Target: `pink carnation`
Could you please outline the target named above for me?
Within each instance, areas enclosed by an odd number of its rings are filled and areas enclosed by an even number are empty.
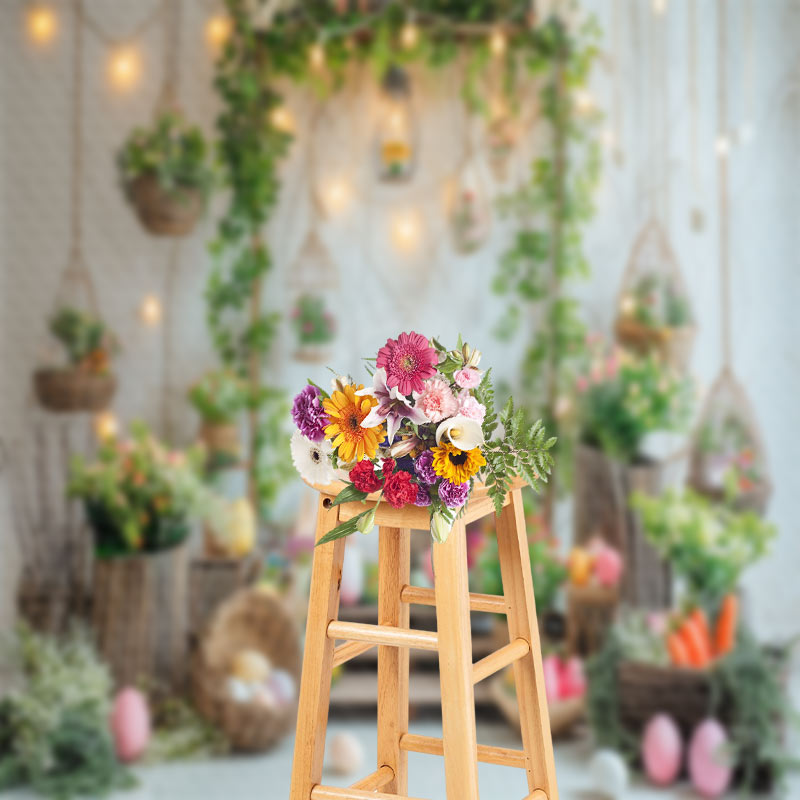
[[[463,416],[476,421],[482,425],[486,412],[485,406],[479,402],[474,396],[470,395],[468,391],[464,391],[458,395],[458,413]]]
[[[415,407],[421,409],[427,418],[432,422],[439,422],[450,417],[455,416],[458,411],[458,403],[448,383],[440,378],[432,378],[425,382],[423,390],[417,398]]]
[[[455,372],[454,377],[455,383],[460,387],[464,389],[469,389],[477,387],[480,383],[481,379],[481,373],[479,370],[472,368],[465,368]]]

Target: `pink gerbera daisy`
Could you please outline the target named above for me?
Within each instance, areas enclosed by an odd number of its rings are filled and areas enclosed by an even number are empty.
[[[411,333],[401,333],[396,340],[388,339],[385,345],[379,350],[376,364],[378,368],[385,368],[387,376],[387,385],[390,389],[396,386],[401,394],[408,396],[414,391],[419,392],[423,390],[425,380],[435,374],[438,356],[425,337],[412,331]]]

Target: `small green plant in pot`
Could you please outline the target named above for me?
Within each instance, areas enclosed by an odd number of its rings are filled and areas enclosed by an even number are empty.
[[[207,142],[201,130],[187,122],[179,112],[167,111],[160,114],[150,128],[135,128],[117,155],[117,162],[124,190],[146,229],[157,235],[181,236],[190,233],[203,211],[213,180]]]
[[[80,455],[73,460],[68,491],[70,496],[83,500],[95,540],[96,556],[106,558],[156,552],[176,547],[188,537],[193,519],[208,519],[216,510],[215,498],[202,481],[205,453],[202,447],[182,451],[170,450],[150,433],[146,426],[140,423],[132,426],[130,440],[109,439],[102,446],[94,463],[87,463]]]
[[[248,407],[249,399],[248,386],[233,370],[222,369],[207,373],[189,389],[188,395],[190,402],[201,418],[200,438],[208,449],[211,461],[215,466],[222,462],[236,461],[240,455],[241,447],[238,423],[242,413]]]
[[[53,411],[98,411],[107,408],[116,388],[116,381],[110,369],[112,357],[117,349],[116,339],[103,321],[96,315],[66,306],[56,312],[49,321],[50,333],[63,349],[65,365],[56,367],[44,367],[35,372],[34,381],[37,397],[44,407]]]

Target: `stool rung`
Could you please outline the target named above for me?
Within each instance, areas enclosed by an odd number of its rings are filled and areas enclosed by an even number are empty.
[[[475,611],[500,614],[506,614],[506,605],[505,598],[501,596],[476,593],[470,593],[470,610]],[[435,590],[426,588],[407,585],[401,590],[401,599],[404,603],[431,606],[436,606]]]
[[[478,744],[477,749],[478,761],[511,767],[526,768],[526,755],[524,751]],[[404,734],[400,739],[400,748],[404,751],[443,756],[444,752],[442,739],[414,734]]]
[[[412,798],[405,796],[374,792],[366,790],[358,790],[350,788],[344,788],[316,785],[311,792],[311,800],[421,800],[418,798]]]
[[[337,667],[372,649],[375,645],[368,642],[361,642],[351,641],[334,648],[333,668]]]
[[[434,651],[438,650],[438,635],[434,632],[398,628],[391,626],[385,626],[334,620],[329,623],[327,630],[327,636],[331,639],[370,643],[374,645],[383,645],[421,649]]]
[[[518,638],[477,662],[473,666],[473,684],[481,681],[527,655],[530,651],[530,645],[525,639]]]
[[[536,790],[524,799],[526,800],[548,800],[547,794],[542,790]]]
[[[351,789],[369,791],[373,792],[381,790],[395,778],[395,772],[389,765],[384,765],[377,770],[349,787]]]

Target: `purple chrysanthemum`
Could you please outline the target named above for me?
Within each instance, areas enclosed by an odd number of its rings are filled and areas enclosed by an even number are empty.
[[[429,493],[428,488],[418,484],[417,491],[417,496],[414,502],[415,505],[419,507],[426,507],[431,505],[431,499]]]
[[[330,421],[323,408],[320,390],[315,386],[308,384],[294,399],[291,413],[294,421],[301,433],[312,441],[317,442],[322,441],[324,437],[324,428]]]
[[[438,488],[438,492],[441,499],[448,508],[457,508],[463,506],[469,495],[470,486],[469,482],[459,483],[453,483],[447,480],[442,480]]]
[[[433,452],[430,450],[424,450],[415,460],[414,465],[414,469],[419,479],[424,483],[428,485],[432,485],[439,479],[433,469]]]

